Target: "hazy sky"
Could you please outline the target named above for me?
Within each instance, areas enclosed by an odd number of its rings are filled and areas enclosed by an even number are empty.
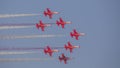
[[[59,0],[53,0],[49,1],[45,0],[46,1],[40,0],[0,0],[0,14],[25,14],[27,13],[32,14],[36,13],[41,15],[40,16],[36,16],[7,18],[0,18],[0,24],[15,24],[28,23],[26,24],[32,23],[34,24],[39,22],[39,20],[42,20],[47,23],[55,23],[56,20],[60,17],[61,17],[66,21],[72,21],[72,24],[65,25],[65,29],[59,28],[61,27],[56,26],[56,24],[46,28],[44,33],[40,31],[42,30],[37,30],[35,27],[22,29],[16,29],[0,30],[0,35],[29,35],[40,34],[38,35],[45,34],[55,34],[53,35],[62,34],[66,35],[63,37],[43,38],[25,39],[2,40],[0,40],[0,48],[15,47],[44,47],[48,45],[50,46],[57,47],[64,46],[69,40],[72,44],[76,45],[80,45],[82,47],[79,49],[75,49],[72,54],[71,54],[63,49],[58,53],[53,54],[53,58],[56,58],[53,60],[38,61],[24,62],[0,62],[0,68],[51,68],[120,68],[120,41],[120,29],[120,23],[120,1],[118,0],[70,0],[65,0],[67,1]],[[49,58],[49,56],[44,54],[42,50],[31,50],[38,53],[19,55],[0,55],[0,58]],[[86,33],[86,36],[82,37],[77,41],[69,36],[69,32],[71,32],[75,28],[78,32],[82,32]],[[58,59],[57,60],[58,56],[62,53],[65,53],[65,55],[72,57],[76,58],[67,62],[69,63],[66,66],[64,63],[60,63]],[[60,12],[60,14],[56,15],[53,16],[53,19],[48,19],[50,18],[43,16],[43,12],[46,8],[50,8],[52,10]],[[26,52],[30,52],[32,51],[28,51]]]

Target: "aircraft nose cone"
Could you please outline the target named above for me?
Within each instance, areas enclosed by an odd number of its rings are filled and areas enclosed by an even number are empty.
[[[54,12],[54,14],[59,14],[59,12]]]
[[[46,24],[46,26],[51,26],[51,24]]]
[[[60,51],[56,49],[55,51],[54,49],[54,52],[58,52]]]
[[[76,48],[80,48],[80,46],[75,46]]]
[[[69,21],[66,23],[70,24],[73,22]]]
[[[83,36],[86,34],[84,33],[79,33]]]

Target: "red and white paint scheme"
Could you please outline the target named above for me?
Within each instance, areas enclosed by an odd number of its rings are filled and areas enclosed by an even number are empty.
[[[44,47],[44,53],[47,54],[48,52],[49,56],[52,56],[53,51],[54,52],[58,52],[58,50],[56,49],[51,49],[48,45],[45,49]]]
[[[72,45],[69,41],[66,46],[66,43],[64,47],[67,51],[69,48],[70,52],[71,54],[73,50],[75,48],[80,48],[80,46],[76,46]]]
[[[62,53],[61,57],[60,55],[59,58],[60,62],[64,61],[65,64],[67,64],[67,61],[73,59],[69,57],[67,57]]]
[[[43,23],[40,19],[40,22],[36,24],[36,28],[39,29],[40,27],[43,32],[45,28],[45,27],[50,26],[51,26],[51,24],[47,24]]]
[[[79,36],[84,36],[86,34],[84,33],[79,33],[75,30],[77,29],[73,29],[73,32],[70,32],[70,36],[73,38],[74,36],[77,41],[78,39]]]
[[[46,16],[49,16],[50,19],[52,19],[52,16],[55,14],[59,14],[59,12],[52,11],[48,8],[47,7],[46,12],[45,10],[43,14]]]
[[[71,24],[71,22],[69,21],[65,22],[62,18],[58,18],[60,19],[56,21],[56,23],[59,27],[60,26],[60,24],[63,29],[66,24]]]

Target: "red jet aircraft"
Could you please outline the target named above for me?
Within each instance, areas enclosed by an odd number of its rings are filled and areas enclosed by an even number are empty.
[[[63,26],[61,27],[64,28],[65,24],[71,24],[71,22],[70,21],[66,22],[62,20],[64,19],[60,18],[59,17],[59,22],[57,19],[56,23],[59,27],[59,25]]]
[[[46,54],[49,53],[49,57],[50,55],[51,57],[53,52],[58,52],[58,50],[56,49],[52,50],[48,45],[44,50],[45,55]]]
[[[44,28],[48,26],[52,26],[49,24],[44,24],[40,19],[40,22],[36,24],[36,28],[39,29],[40,27],[43,32],[44,30]]]
[[[66,57],[63,53],[61,54],[63,55],[59,56],[60,63],[62,61],[64,61],[65,64],[67,64],[67,61],[73,59],[69,57]]]
[[[67,46],[66,43],[64,47],[67,51],[69,48],[70,52],[71,53],[73,52],[71,51],[75,48],[80,48],[80,46],[73,46],[69,41]]]
[[[84,33],[79,33],[75,30],[77,29],[74,29],[73,32],[70,32],[70,35],[73,39],[74,36],[77,41],[78,39],[79,36],[84,36],[86,34]]]
[[[58,12],[55,12],[51,11],[48,7],[45,12],[44,10],[44,15],[47,16],[49,16],[50,19],[52,19],[53,14],[58,14]]]

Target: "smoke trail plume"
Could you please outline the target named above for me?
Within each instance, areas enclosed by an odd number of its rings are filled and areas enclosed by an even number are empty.
[[[36,53],[38,52],[0,52],[0,55],[10,55],[23,54],[27,54]]]
[[[0,62],[23,62],[27,61],[25,62],[30,61],[45,61],[50,60],[54,60],[56,58],[0,58]]]
[[[19,51],[17,50],[23,50],[21,51],[26,50],[40,50],[46,48],[44,47],[35,47],[37,48],[34,47],[32,48],[0,48],[0,51],[6,51],[15,50]],[[65,47],[50,47],[53,49],[63,49]]]
[[[37,16],[41,14],[0,14],[0,18],[4,18],[17,17],[21,17],[24,16],[22,17],[27,16]]]
[[[34,48],[0,48],[0,51],[4,50],[8,50],[6,51],[11,50],[37,50],[44,49],[44,47],[38,47]]]
[[[0,36],[0,39],[29,39],[32,38],[30,39],[35,38],[42,38],[55,37],[61,37],[65,35],[24,35],[22,36]]]
[[[24,28],[28,28],[35,27],[35,25],[30,25],[32,26],[0,26],[0,30],[7,29],[13,29]]]

